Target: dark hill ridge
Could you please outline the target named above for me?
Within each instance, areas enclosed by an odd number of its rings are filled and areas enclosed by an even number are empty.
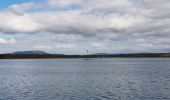
[[[24,51],[22,52],[16,52],[9,54],[0,54],[0,59],[39,59],[54,58],[170,58],[170,53],[140,53],[124,54],[110,54],[100,53],[89,55],[72,55],[56,54],[49,54],[45,52],[41,51]]]
[[[34,51],[21,51],[11,53],[13,54],[21,54],[19,55],[26,54],[49,54],[43,51],[40,51],[36,50]]]
[[[43,51],[36,50],[34,51],[23,51],[15,52],[7,54],[0,54],[0,59],[36,59],[51,58],[170,58],[170,53],[139,53],[123,54],[111,54],[103,53],[99,53],[88,55],[72,55],[56,54],[49,54]]]

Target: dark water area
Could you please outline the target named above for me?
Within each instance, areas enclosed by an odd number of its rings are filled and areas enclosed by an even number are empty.
[[[0,100],[170,100],[170,59],[164,58],[148,58],[143,59],[125,58],[127,59],[119,58],[114,59],[94,59],[90,60],[76,59],[45,59],[13,60],[0,60]]]

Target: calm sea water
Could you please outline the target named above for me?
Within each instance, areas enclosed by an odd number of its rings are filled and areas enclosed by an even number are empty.
[[[42,59],[34,60],[36,59],[24,60],[0,60],[0,100],[170,100],[170,59],[123,59],[95,59],[91,60],[75,59]]]

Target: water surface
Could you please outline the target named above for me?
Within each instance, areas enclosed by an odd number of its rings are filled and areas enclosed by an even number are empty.
[[[91,60],[75,59],[40,59],[18,60],[0,60],[0,100],[170,100],[170,59],[155,59],[151,58],[143,59],[125,59],[118,58],[114,59],[95,59]]]

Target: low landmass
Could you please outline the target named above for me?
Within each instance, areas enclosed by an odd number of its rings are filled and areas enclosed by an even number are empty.
[[[21,52],[17,52],[5,54],[0,54],[0,59],[39,59],[54,58],[170,58],[170,53],[136,53],[132,54],[134,53],[130,54],[111,54],[103,53],[99,53],[88,55],[72,55],[56,54],[51,54],[41,51],[23,51]]]

